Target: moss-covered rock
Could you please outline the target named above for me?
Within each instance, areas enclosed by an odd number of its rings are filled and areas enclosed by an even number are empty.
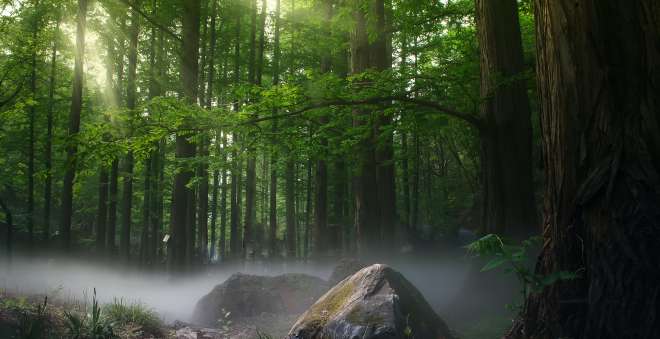
[[[444,321],[436,314],[417,289],[399,273],[387,266],[377,264],[365,268],[339,283],[324,295],[299,318],[288,334],[289,339],[399,339],[409,338],[454,339]]]

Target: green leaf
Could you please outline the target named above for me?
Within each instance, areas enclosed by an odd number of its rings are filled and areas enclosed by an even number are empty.
[[[481,272],[483,272],[488,271],[501,266],[508,261],[508,258],[504,257],[496,257],[488,262],[481,270]]]

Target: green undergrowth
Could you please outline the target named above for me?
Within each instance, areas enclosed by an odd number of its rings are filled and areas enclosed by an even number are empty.
[[[116,327],[122,328],[126,330],[133,330],[137,332],[142,332],[145,334],[160,335],[163,324],[157,313],[142,303],[128,303],[121,299],[116,299],[111,303],[107,304],[103,307],[104,317]]]
[[[0,338],[33,339],[67,338],[74,339],[102,339],[125,338],[163,337],[163,324],[157,313],[143,304],[134,302],[126,302],[121,299],[117,299],[110,303],[102,305],[98,301],[95,290],[90,304],[86,302],[52,303],[45,297],[39,301],[37,298],[27,298],[23,296],[15,296],[0,292]]]

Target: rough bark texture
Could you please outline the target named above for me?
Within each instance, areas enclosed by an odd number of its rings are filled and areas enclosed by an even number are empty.
[[[482,161],[482,176],[484,192],[483,231],[489,233],[520,235],[528,235],[536,232],[536,217],[532,177],[531,129],[531,116],[524,74],[525,70],[517,5],[517,0],[476,0],[477,24],[480,48],[481,80],[481,96],[484,100],[481,106],[482,121],[485,125],[481,129]]]
[[[183,270],[186,265],[187,243],[186,234],[188,233],[186,229],[189,224],[189,210],[194,196],[187,186],[193,175],[192,170],[187,168],[175,174],[172,204],[171,233],[171,244],[167,247],[171,250],[170,257],[170,267],[174,270]],[[184,94],[188,103],[196,103],[198,87],[197,83],[198,67],[199,41],[200,19],[200,0],[181,0],[183,11],[182,30],[183,34],[182,49],[182,81]],[[176,149],[175,154],[178,159],[183,160],[195,156],[195,147],[188,138],[187,134],[180,133],[176,137]]]
[[[541,100],[541,119],[546,181],[544,229],[544,247],[537,263],[537,273],[544,274],[559,271],[578,271],[579,279],[556,284],[528,298],[520,319],[509,334],[508,338],[659,338],[660,334],[658,307],[660,292],[660,264],[657,245],[660,240],[660,188],[658,178],[660,170],[660,104],[658,96],[660,73],[660,7],[656,1],[536,0],[539,95]]]
[[[385,125],[389,124],[389,118],[380,113],[365,108],[354,110],[354,126],[367,126],[367,132],[360,142],[359,149],[358,169],[353,179],[355,194],[355,222],[357,233],[358,250],[364,255],[377,254],[382,248],[381,240],[388,238],[393,231],[395,211],[394,202],[394,174],[392,160],[392,145],[391,132],[386,132]],[[355,14],[356,27],[353,33],[351,44],[351,65],[353,75],[370,69],[382,71],[389,67],[387,53],[385,11],[384,0],[372,0],[368,8],[370,13],[365,13],[363,8],[356,9]],[[369,37],[370,27],[367,18],[370,14],[376,18],[375,23],[376,39],[372,42]],[[378,140],[384,140],[380,145]],[[380,135],[386,133],[390,135]]]

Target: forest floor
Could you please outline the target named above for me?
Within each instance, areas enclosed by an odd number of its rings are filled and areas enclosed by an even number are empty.
[[[304,273],[327,280],[334,266],[304,265],[295,266],[290,263],[281,267],[270,264],[263,267],[229,266],[213,267],[205,272],[190,276],[186,279],[172,280],[161,274],[144,274],[137,271],[82,261],[45,260],[16,260],[12,270],[0,269],[0,338],[22,338],[17,333],[43,328],[58,338],[67,338],[72,330],[88,331],[91,326],[92,290],[99,291],[98,300],[101,305],[101,325],[111,325],[115,334],[125,339],[160,338],[197,338],[198,333],[200,338],[228,338],[243,339],[284,337],[296,319],[297,315],[263,315],[252,318],[234,319],[230,316],[211,329],[200,328],[187,323],[198,300],[235,273],[240,272],[270,276],[291,272]],[[470,277],[472,262],[461,252],[404,258],[390,264],[414,284],[460,339],[490,339],[502,336],[510,326],[512,314],[504,305],[514,302],[517,291],[514,278],[503,275],[485,275],[477,271],[477,276]],[[46,308],[42,307],[47,294]],[[77,318],[84,324],[75,324]]]
[[[108,304],[101,307],[102,324],[110,325],[114,334],[120,339],[194,339],[198,338],[223,339],[283,338],[296,319],[293,315],[284,316],[266,315],[234,321],[228,318],[216,328],[205,328],[178,321],[168,324],[160,320],[159,316],[144,305],[139,306],[126,304],[117,309],[117,304]],[[91,333],[92,311],[89,305],[83,302],[58,298],[47,299],[42,295],[15,295],[0,291],[0,338],[61,338],[71,337],[71,333],[76,331]],[[511,324],[510,315],[503,313],[477,319],[450,324],[460,339],[489,339],[501,336]],[[77,325],[71,315],[82,321]],[[38,331],[44,334],[34,336]]]
[[[158,314],[141,304],[112,303],[100,306],[100,327],[110,327],[116,338],[127,339],[186,339],[191,338],[222,339],[283,338],[298,316],[292,315],[265,315],[233,321],[228,317],[216,328],[206,328],[178,321],[167,323],[161,320]],[[74,333],[82,333],[81,338],[93,337],[96,326],[92,325],[92,307],[85,302],[57,297],[48,299],[42,295],[17,295],[0,290],[0,338],[65,338],[74,337]]]

